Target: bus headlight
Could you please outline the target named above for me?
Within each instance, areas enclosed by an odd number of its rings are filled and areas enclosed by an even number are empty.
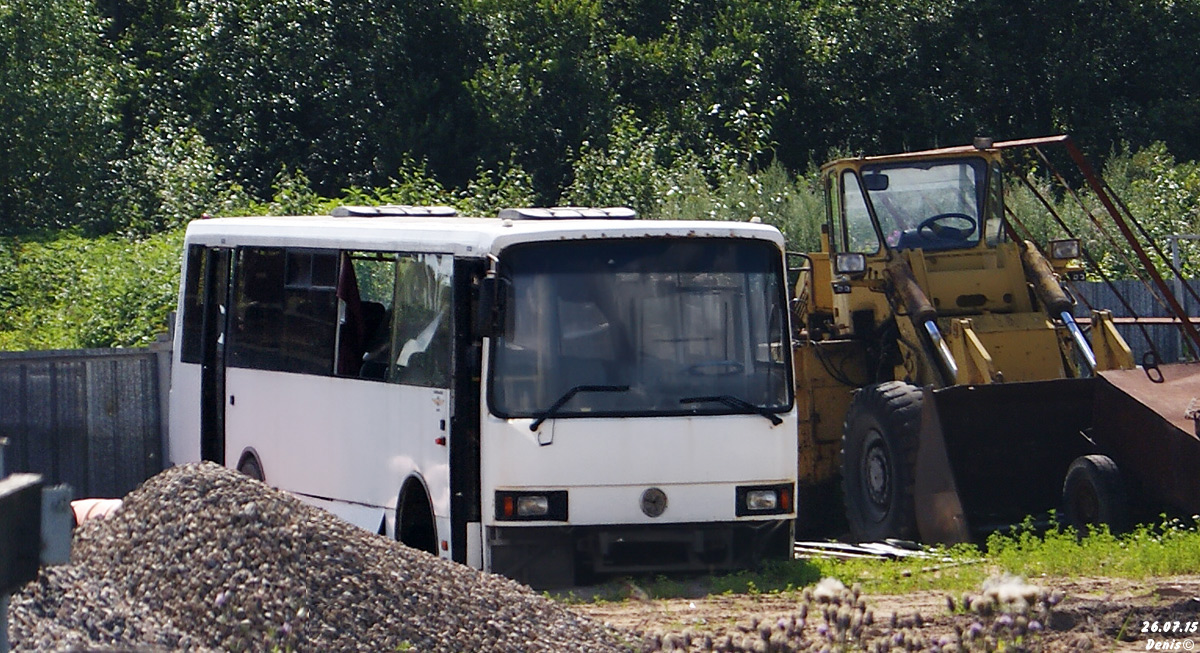
[[[548,514],[549,508],[549,502],[547,497],[543,495],[531,495],[518,497],[516,503],[516,513],[518,517],[540,517]]]
[[[736,488],[736,498],[735,515],[742,516],[785,514],[791,513],[793,509],[793,486],[789,484],[778,484],[761,486],[740,486]]]
[[[567,521],[567,491],[496,491],[495,515],[497,520],[512,521],[541,520],[546,521]]]
[[[746,509],[753,511],[774,510],[779,503],[777,490],[754,490],[747,493],[746,498]]]

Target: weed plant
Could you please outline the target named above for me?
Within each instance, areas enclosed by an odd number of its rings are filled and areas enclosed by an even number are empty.
[[[849,589],[837,579],[824,578],[813,586],[798,592],[790,614],[774,617],[751,616],[747,622],[739,620],[712,631],[686,629],[681,632],[652,630],[638,633],[643,653],[663,651],[722,651],[732,653],[765,651],[783,653],[838,651],[898,651],[980,652],[1040,650],[1039,642],[1054,607],[1062,598],[1014,578],[988,579],[980,593],[964,593],[960,603],[949,597],[947,608],[954,618],[949,628],[939,632],[925,627],[929,624],[919,611],[905,616],[896,612],[876,615],[858,584]]]

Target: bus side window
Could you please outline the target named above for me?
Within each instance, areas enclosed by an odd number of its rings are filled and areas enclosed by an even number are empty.
[[[396,255],[391,253],[375,253],[349,252],[344,255],[338,291],[340,331],[337,370],[339,375],[378,380],[386,380],[391,357],[391,318],[396,278]]]
[[[181,346],[180,361],[186,363],[202,363],[202,336],[205,298],[203,281],[206,277],[206,264],[205,247],[198,245],[190,245],[187,250],[186,276],[184,280]]]
[[[451,330],[452,326],[451,299],[452,259],[450,255],[420,254],[416,255],[402,255],[398,263],[396,291],[394,304],[392,349],[395,366],[390,378],[393,382],[430,387],[448,387],[451,367]]]
[[[229,365],[239,367],[302,373],[329,375],[333,369],[337,311],[335,291],[337,272],[337,254],[332,252],[288,251],[278,248],[246,248],[239,251],[232,334],[229,355]]]
[[[284,261],[283,250],[275,248],[246,248],[238,251],[237,257],[234,308],[228,359],[229,365],[242,368],[281,369],[279,345],[283,327],[283,307]]]
[[[312,374],[330,375],[333,371],[337,326],[337,309],[336,286],[338,276],[339,252],[289,250],[286,261],[288,282],[285,291],[283,353],[284,371]]]

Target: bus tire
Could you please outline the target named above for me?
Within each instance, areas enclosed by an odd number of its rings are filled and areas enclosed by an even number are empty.
[[[254,453],[246,452],[242,457],[237,468],[239,472],[249,477],[259,481],[265,481],[265,477],[262,470],[262,466],[257,457]]]
[[[1081,537],[1095,526],[1106,525],[1112,533],[1119,533],[1128,527],[1130,512],[1128,495],[1118,467],[1112,459],[1103,455],[1086,455],[1075,459],[1069,467],[1064,481],[1062,511],[1064,524],[1073,528]]]
[[[396,539],[408,546],[438,556],[436,528],[430,502],[422,484],[414,479],[406,483],[400,494],[397,505],[396,526]]]
[[[915,467],[923,395],[918,387],[897,380],[864,387],[857,392],[848,410],[844,426],[842,457],[843,495],[850,534],[855,541],[881,541],[887,539],[913,540],[917,534],[914,499]]]

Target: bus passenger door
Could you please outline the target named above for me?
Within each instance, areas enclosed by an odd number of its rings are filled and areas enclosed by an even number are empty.
[[[230,289],[230,267],[231,253],[229,249],[208,248],[205,253],[204,310],[202,329],[201,389],[201,459],[225,465],[225,351]]]

